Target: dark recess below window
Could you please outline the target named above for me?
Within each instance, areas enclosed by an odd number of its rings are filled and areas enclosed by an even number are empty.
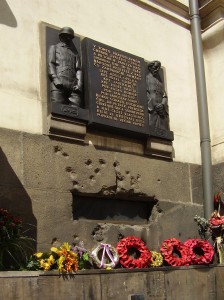
[[[73,196],[73,219],[78,220],[82,219],[102,221],[110,223],[124,223],[143,224],[147,224],[154,206],[158,202],[154,201],[130,201],[121,199],[105,198],[83,197],[77,196]]]

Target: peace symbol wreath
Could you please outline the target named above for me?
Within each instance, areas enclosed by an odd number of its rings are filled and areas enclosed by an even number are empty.
[[[119,256],[117,250],[109,244],[100,243],[91,253],[91,256],[94,262],[97,266],[98,268],[102,268],[106,269],[109,268],[114,268],[117,264],[119,261]],[[110,261],[110,263],[105,263],[106,256],[106,254]],[[102,249],[102,255],[100,260],[99,258],[99,253]]]

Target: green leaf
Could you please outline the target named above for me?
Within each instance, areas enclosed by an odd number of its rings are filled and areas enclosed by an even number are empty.
[[[88,261],[89,257],[88,253],[86,252],[85,252],[82,257],[82,258],[84,261]]]

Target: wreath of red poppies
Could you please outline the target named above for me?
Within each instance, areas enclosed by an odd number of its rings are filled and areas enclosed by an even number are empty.
[[[124,238],[117,243],[116,248],[120,258],[120,262],[123,267],[131,269],[134,268],[147,268],[151,262],[151,253],[144,243],[140,238],[133,236],[129,236],[125,238]],[[140,253],[140,256],[137,258],[132,258],[129,254],[130,249],[133,249]]]
[[[189,251],[188,247],[183,244],[178,240],[175,238],[171,238],[169,239],[163,241],[165,242],[163,242],[160,250],[162,255],[163,255],[164,259],[169,265],[174,266],[186,266],[190,264],[191,260],[189,255]]]
[[[192,264],[207,264],[211,263],[214,255],[214,251],[213,248],[209,242],[205,240],[199,239],[190,239],[186,241],[183,244],[189,248],[189,252]]]

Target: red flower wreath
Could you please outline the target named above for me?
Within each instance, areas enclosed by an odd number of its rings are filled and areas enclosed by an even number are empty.
[[[189,251],[188,247],[187,247],[178,240],[175,238],[171,238],[169,239],[168,239],[163,242],[160,250],[162,255],[163,255],[164,259],[169,265],[174,266],[185,266],[190,264],[190,260]]]
[[[189,248],[190,255],[192,264],[207,264],[211,263],[212,260],[214,255],[214,251],[213,248],[209,242],[205,240],[199,239],[190,239],[186,241],[183,244]]]
[[[126,268],[147,268],[151,262],[151,253],[144,243],[140,238],[133,236],[129,236],[125,238],[124,238],[117,243],[116,248],[120,257],[120,264]],[[140,253],[140,256],[137,258],[132,258],[129,254],[130,249],[133,249]]]

